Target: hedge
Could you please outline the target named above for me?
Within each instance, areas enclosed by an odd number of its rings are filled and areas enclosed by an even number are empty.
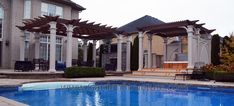
[[[210,79],[211,80],[219,81],[224,82],[234,82],[234,72],[228,72],[222,71],[218,71],[216,72],[205,72],[206,78]]]
[[[64,77],[69,78],[74,78],[89,77],[104,77],[105,75],[105,71],[101,68],[84,67],[83,67],[69,67],[68,69],[67,67],[64,73]]]

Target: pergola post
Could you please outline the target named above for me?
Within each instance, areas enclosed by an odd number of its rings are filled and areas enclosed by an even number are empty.
[[[211,64],[211,48],[212,44],[211,46],[212,35],[210,34],[208,34],[208,57],[209,61],[208,59],[208,64]]]
[[[152,68],[152,35],[148,35],[148,64],[147,68]]]
[[[122,72],[122,43],[123,35],[119,35],[117,36],[118,38],[117,37],[118,42],[117,55],[117,70],[115,71],[120,72]]]
[[[39,59],[40,57],[40,37],[38,33],[35,33],[35,38],[34,36],[35,42],[35,59]]]
[[[20,36],[20,61],[24,61],[25,59],[25,37],[27,36],[24,35],[24,31],[20,31],[22,32],[22,36]]]
[[[165,37],[163,38],[164,42],[164,55],[163,56],[164,62],[167,61],[167,37]]]
[[[96,44],[97,40],[93,40],[93,55],[92,53],[93,61],[93,67],[96,67]]]
[[[83,42],[83,61],[86,62],[87,62],[87,48],[88,50],[87,45],[88,40],[84,39]]]
[[[127,45],[126,58],[126,70],[127,72],[132,70],[130,69],[131,63],[131,44],[132,36],[128,36],[127,39]]]
[[[55,60],[56,53],[55,50],[56,52],[56,26],[57,22],[53,21],[49,23],[50,27],[50,56],[49,60],[50,58],[49,65],[49,72],[56,72],[55,66],[55,62],[56,58]]]
[[[67,31],[67,46],[66,50],[67,48],[66,53],[67,51],[66,56],[66,67],[71,67],[72,65],[72,41],[73,29],[73,25],[68,25],[67,27],[66,25]]]
[[[194,58],[193,58],[195,54],[193,48],[194,50],[193,46],[193,42],[194,30],[193,28],[195,28],[191,25],[187,26],[187,27],[186,31],[187,29],[188,39],[188,64],[187,68],[193,68],[194,64]]]
[[[142,70],[143,68],[143,41],[144,33],[143,32],[139,32],[138,34],[139,42],[139,58],[138,56],[139,60],[139,64],[138,71]]]

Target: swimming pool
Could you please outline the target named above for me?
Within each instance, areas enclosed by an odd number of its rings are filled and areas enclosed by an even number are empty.
[[[230,88],[212,87],[196,86],[186,85],[170,84],[166,84],[147,82],[123,81],[100,81],[98,82],[83,82],[79,84],[69,83],[60,83],[61,86],[57,86],[55,82],[53,83],[56,87],[48,89],[42,89],[48,87],[51,83],[43,83],[46,85],[40,86],[40,89],[33,89],[37,87],[35,86],[29,85],[25,86],[31,89],[25,89],[13,87],[14,88],[0,88],[0,95],[32,106],[234,106],[234,89]]]

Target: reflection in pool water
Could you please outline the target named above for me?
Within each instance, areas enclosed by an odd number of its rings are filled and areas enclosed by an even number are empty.
[[[96,85],[88,86],[73,88],[60,89],[40,90],[29,90],[25,91],[11,90],[6,91],[4,90],[0,90],[0,95],[8,98],[12,99],[28,104],[32,106],[200,106],[232,106],[234,103],[234,90],[230,89],[213,88],[209,88],[189,86],[174,85],[151,83],[124,82],[112,83],[107,83],[97,83]]]

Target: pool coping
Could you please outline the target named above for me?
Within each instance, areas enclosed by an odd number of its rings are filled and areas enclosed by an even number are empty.
[[[211,81],[203,81],[185,80],[186,81],[180,80],[168,80],[158,79],[154,80],[154,79],[141,78],[117,77],[105,77],[103,78],[74,78],[70,79],[66,78],[58,79],[42,80],[24,81],[17,84],[11,84],[0,85],[0,87],[17,87],[21,86],[26,83],[44,82],[66,82],[64,81],[73,82],[80,82],[84,81],[89,82],[106,81],[129,81],[146,82],[151,82],[156,83],[169,84],[186,85],[200,86],[215,87],[232,88],[234,89],[234,83],[217,82]]]

